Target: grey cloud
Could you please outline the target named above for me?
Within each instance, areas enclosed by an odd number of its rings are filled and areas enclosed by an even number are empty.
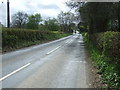
[[[36,6],[42,9],[56,9],[60,10],[60,8],[56,5],[54,4],[46,5],[39,4]]]
[[[30,5],[29,3],[25,3],[24,6],[27,8],[25,8],[27,12],[28,13],[32,12],[32,13],[36,11],[36,10],[45,9],[58,10],[60,10],[59,6],[58,6],[54,4],[46,5],[38,3],[34,6],[35,5]]]
[[[82,0],[82,2],[119,2],[119,0]],[[73,0],[77,2],[81,2],[81,0]]]

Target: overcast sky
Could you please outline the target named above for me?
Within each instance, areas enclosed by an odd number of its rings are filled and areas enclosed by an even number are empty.
[[[66,1],[69,1],[67,0],[9,0],[10,2],[10,10],[11,16],[17,12],[20,11],[27,12],[25,13],[31,14],[40,13],[43,19],[50,17],[57,17],[57,16],[60,12],[61,11],[65,11],[63,12],[68,11],[69,11],[69,9],[65,4]],[[5,26],[6,24],[6,4],[7,0],[0,0],[0,22],[2,22]],[[2,10],[2,14],[1,12]]]

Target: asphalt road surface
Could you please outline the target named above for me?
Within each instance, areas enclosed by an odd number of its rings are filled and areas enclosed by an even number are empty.
[[[47,43],[33,46],[15,51],[3,54],[2,57],[2,77],[0,77],[0,83],[2,83],[2,88],[89,88],[89,84],[87,78],[89,78],[86,73],[87,73],[87,69],[86,64],[87,64],[86,57],[85,48],[82,37],[80,34],[76,34],[64,38]]]

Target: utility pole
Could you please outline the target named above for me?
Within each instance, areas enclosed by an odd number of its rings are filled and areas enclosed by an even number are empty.
[[[120,0],[118,3],[118,26],[119,26],[118,30],[120,33],[120,11],[119,13],[120,9]]]
[[[10,9],[9,4],[9,0],[7,0],[7,28],[10,28]]]

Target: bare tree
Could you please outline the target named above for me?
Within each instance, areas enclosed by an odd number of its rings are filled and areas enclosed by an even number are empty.
[[[12,16],[12,27],[21,28],[25,28],[26,22],[27,24],[28,17],[27,13],[22,12],[18,12]]]
[[[58,16],[58,22],[60,23],[62,31],[67,32],[72,32],[72,30],[70,26],[71,26],[71,24],[76,22],[76,17],[73,13],[69,12],[61,12]]]

